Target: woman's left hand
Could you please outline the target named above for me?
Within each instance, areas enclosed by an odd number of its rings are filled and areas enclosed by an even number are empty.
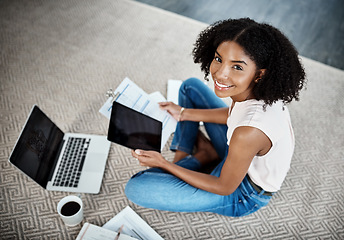
[[[133,149],[132,152],[132,156],[137,159],[140,163],[141,166],[150,167],[158,167],[158,168],[162,167],[163,163],[167,161],[167,160],[163,158],[163,157],[159,152],[153,151],[148,151],[136,149],[135,152]]]

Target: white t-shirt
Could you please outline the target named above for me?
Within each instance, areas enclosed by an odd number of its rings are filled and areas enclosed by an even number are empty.
[[[295,143],[289,112],[286,106],[283,107],[283,103],[279,101],[275,103],[271,106],[267,105],[266,110],[263,109],[264,101],[248,100],[241,102],[236,102],[227,120],[228,129],[227,133],[228,145],[235,129],[240,126],[248,126],[257,128],[266,134],[272,143],[272,146],[268,153],[263,156],[255,156],[248,170],[248,174],[253,182],[265,190],[271,192],[275,192],[279,190],[285,178],[290,167],[291,159],[293,154]]]

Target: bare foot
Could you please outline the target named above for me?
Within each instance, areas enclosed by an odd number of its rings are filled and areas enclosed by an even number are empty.
[[[199,132],[197,137],[196,148],[197,146],[197,151],[194,156],[195,157],[201,162],[202,166],[206,167],[210,165],[214,165],[211,163],[217,164],[219,159],[219,157],[214,147],[209,139],[200,131]]]
[[[175,154],[174,158],[173,163],[175,163],[184,158],[188,156],[189,154],[185,152],[178,150],[175,152]]]

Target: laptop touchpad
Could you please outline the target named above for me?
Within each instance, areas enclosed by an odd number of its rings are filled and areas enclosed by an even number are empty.
[[[103,161],[99,162],[99,159],[103,159],[103,158],[102,154],[94,153],[88,153],[88,158],[83,167],[83,170],[81,171],[94,172],[102,172],[105,166],[104,162]]]

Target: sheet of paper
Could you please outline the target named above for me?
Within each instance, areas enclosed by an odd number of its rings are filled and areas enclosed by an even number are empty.
[[[117,234],[117,232],[106,229],[89,223],[85,223],[79,233],[76,239],[77,240],[114,240]],[[121,233],[118,239],[119,240],[137,240],[137,238],[134,238],[127,235],[123,233]]]
[[[122,225],[123,224],[124,226],[122,232],[125,234],[138,239],[141,240],[163,240],[163,238],[150,227],[137,213],[128,206],[110,220],[104,225],[103,224],[103,228],[113,231],[119,229]]]
[[[167,101],[169,101],[173,102],[178,105],[178,101],[179,89],[182,83],[182,81],[180,80],[168,80],[167,95]]]
[[[109,119],[110,119],[112,106],[112,101],[114,100],[124,105],[133,109],[149,116],[162,122],[162,132],[161,151],[163,147],[164,147],[170,136],[175,130],[177,122],[168,112],[160,109],[158,102],[165,99],[162,95],[156,92],[150,95],[145,92],[133,82],[129,78],[125,78],[117,88],[114,92],[116,98],[110,97],[104,104],[99,111],[101,113]]]
[[[161,93],[157,91],[158,92],[154,92],[150,94],[149,95],[149,96],[153,101],[158,102],[162,102],[166,101],[166,99]]]
[[[102,107],[100,108],[99,112],[109,119],[110,120],[111,115],[111,111],[112,107],[113,97],[109,97]]]

